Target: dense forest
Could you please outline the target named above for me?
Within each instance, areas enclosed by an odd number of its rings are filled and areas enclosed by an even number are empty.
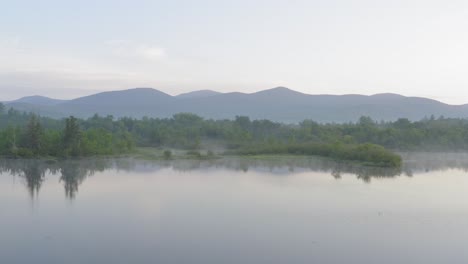
[[[59,120],[37,116],[30,113],[20,112],[0,105],[0,155],[18,157],[52,156],[61,157],[117,154],[130,152],[136,147],[176,148],[189,150],[208,149],[215,149],[224,153],[239,154],[295,154],[327,156],[332,158],[365,161],[390,165],[399,164],[398,158],[387,150],[454,150],[459,151],[468,150],[468,120],[429,117],[417,122],[412,122],[403,118],[393,122],[377,122],[367,117],[361,117],[356,123],[332,124],[321,124],[308,119],[296,124],[285,124],[264,120],[252,120],[244,116],[238,116],[233,120],[208,120],[190,113],[179,113],[170,118],[145,118],[141,119],[104,117],[96,115],[86,120],[71,117]]]

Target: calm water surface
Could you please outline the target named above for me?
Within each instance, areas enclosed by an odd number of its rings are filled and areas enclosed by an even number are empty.
[[[166,162],[140,161],[130,159],[66,161],[50,164],[40,161],[0,160],[0,263],[186,263],[269,263],[468,263],[468,154],[404,154],[406,162],[402,170],[388,170],[347,165],[324,160],[307,158],[258,160],[233,159],[201,162],[187,161]]]

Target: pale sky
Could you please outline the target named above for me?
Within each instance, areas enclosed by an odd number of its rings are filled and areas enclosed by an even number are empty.
[[[152,87],[173,95],[193,90],[210,89],[222,92],[236,91],[251,92],[281,86],[312,94],[372,94],[389,92],[412,96],[427,97],[454,104],[468,103],[468,0],[394,0],[390,1],[368,0],[309,0],[267,1],[245,0],[150,1],[86,0],[75,1],[59,0],[0,0],[0,100],[10,100],[23,96],[37,94],[57,98],[70,98],[108,90],[118,90],[136,87]]]

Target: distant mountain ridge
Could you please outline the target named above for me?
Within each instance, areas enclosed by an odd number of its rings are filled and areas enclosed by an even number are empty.
[[[63,102],[67,100],[65,100],[55,99],[43,96],[38,95],[34,95],[32,96],[28,96],[18,99],[11,102],[20,103],[24,103],[42,105],[55,105]]]
[[[308,118],[320,122],[356,122],[360,116],[368,116],[378,121],[382,120],[386,121],[407,118],[411,120],[418,120],[433,115],[437,117],[442,115],[446,117],[468,118],[468,105],[450,105],[431,99],[419,97],[408,97],[396,94],[378,94],[369,96],[353,94],[345,95],[312,95],[298,92],[282,86],[253,93],[242,93],[238,92],[224,93],[208,90],[196,91],[173,96],[152,88],[137,88],[125,90],[104,92],[69,100],[60,100],[39,96],[24,97],[14,101],[4,102],[7,106],[22,111],[32,112],[45,116],[60,118],[71,115],[86,118],[95,114],[119,117],[127,116],[136,118],[149,117],[168,117],[181,112],[190,112],[206,118],[219,119],[231,119],[238,115],[248,116],[252,119],[267,119],[275,121],[290,123],[296,123]]]

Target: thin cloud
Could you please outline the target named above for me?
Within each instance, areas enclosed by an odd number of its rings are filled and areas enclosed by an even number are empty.
[[[155,45],[143,44],[139,44],[132,41],[122,40],[110,40],[105,43],[111,47],[112,53],[117,56],[129,59],[133,58],[134,59],[140,59],[153,61],[162,59],[167,56],[165,49]]]
[[[151,60],[157,60],[162,58],[166,56],[166,54],[165,50],[159,47],[153,46],[142,46],[137,48],[137,53],[142,57]]]

